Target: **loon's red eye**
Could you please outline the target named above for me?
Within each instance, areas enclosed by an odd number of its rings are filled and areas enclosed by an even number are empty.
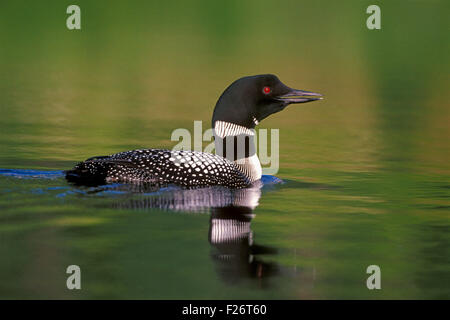
[[[271,88],[267,86],[266,85],[263,89],[263,91],[265,94],[269,94],[271,92]]]

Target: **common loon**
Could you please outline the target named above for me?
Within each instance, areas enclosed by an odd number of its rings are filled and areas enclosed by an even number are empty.
[[[222,93],[216,104],[213,114],[212,121],[215,143],[216,155],[197,151],[150,149],[133,150],[119,153],[108,156],[99,156],[90,158],[78,164],[71,170],[66,171],[66,180],[80,184],[129,183],[173,184],[185,187],[195,187],[219,185],[232,188],[242,188],[247,187],[261,178],[262,172],[261,165],[256,153],[254,143],[254,128],[262,120],[274,113],[281,111],[290,104],[308,102],[323,99],[321,94],[289,88],[280,81],[277,76],[269,74],[244,77],[236,80]]]

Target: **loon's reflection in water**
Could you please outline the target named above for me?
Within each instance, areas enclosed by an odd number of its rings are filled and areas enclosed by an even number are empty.
[[[177,187],[157,186],[137,186],[117,185],[114,189],[108,188],[108,192],[115,191],[121,191],[133,195],[127,199],[122,199],[114,203],[115,208],[132,209],[149,209],[153,208],[172,211],[205,213],[209,213],[212,208],[221,208],[229,206],[239,206],[255,208],[258,204],[261,193],[262,184],[258,184],[250,188],[234,190],[220,186],[194,189],[182,189]]]
[[[277,249],[255,244],[250,222],[255,218],[254,209],[258,206],[262,191],[282,182],[277,177],[266,177],[249,188],[234,190],[222,187],[213,187],[197,189],[182,189],[175,187],[143,185],[121,185],[105,186],[91,190],[90,193],[107,192],[123,192],[128,195],[125,199],[121,197],[113,204],[115,208],[142,210],[154,208],[173,211],[211,213],[208,240],[212,247],[211,256],[222,279],[227,283],[235,283],[243,279],[254,278],[260,279],[269,277],[278,273],[280,267],[272,262],[266,262],[262,259],[262,255],[277,254]]]
[[[212,208],[211,213],[209,233],[208,239],[210,243],[215,249],[211,256],[218,266],[219,273],[226,282],[233,283],[246,278],[266,278],[278,273],[279,267],[277,264],[263,261],[260,255],[269,254],[276,254],[277,250],[271,247],[260,246],[253,241],[253,233],[251,229],[251,220],[254,218],[253,209],[249,207],[230,206],[219,208]]]

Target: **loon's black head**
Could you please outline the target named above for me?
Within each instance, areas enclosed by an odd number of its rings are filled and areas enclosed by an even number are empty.
[[[220,97],[215,107],[212,120],[212,128],[217,120],[232,123],[249,128],[253,128],[263,119],[272,114],[280,111],[290,104],[308,102],[322,99],[321,94],[289,88],[280,81],[276,75],[269,74],[244,77],[239,79],[232,83],[223,93]]]

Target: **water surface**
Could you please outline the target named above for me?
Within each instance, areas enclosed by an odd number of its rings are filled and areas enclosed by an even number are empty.
[[[197,0],[188,5],[158,4],[140,1],[117,4],[108,1],[80,2],[83,16],[82,31],[68,31],[65,27],[65,3],[8,1],[0,13],[0,298],[40,298],[249,299],[450,298],[449,224],[450,192],[450,143],[448,4],[444,1],[382,3],[382,30],[370,32],[365,26],[367,1],[315,2],[227,1],[227,5]],[[85,158],[145,147],[172,148],[171,132],[178,127],[193,130],[193,120],[203,120],[204,130],[209,126],[213,107],[222,90],[237,77],[262,73],[275,73],[289,86],[323,93],[326,100],[292,107],[264,121],[259,127],[280,129],[280,169],[276,176],[285,183],[266,177],[266,186],[237,194],[226,190],[195,192],[140,190],[117,185],[86,188],[69,185],[60,173]],[[67,291],[65,269],[74,263],[82,269],[82,290]],[[366,267],[375,264],[382,268],[382,290],[366,289]]]

